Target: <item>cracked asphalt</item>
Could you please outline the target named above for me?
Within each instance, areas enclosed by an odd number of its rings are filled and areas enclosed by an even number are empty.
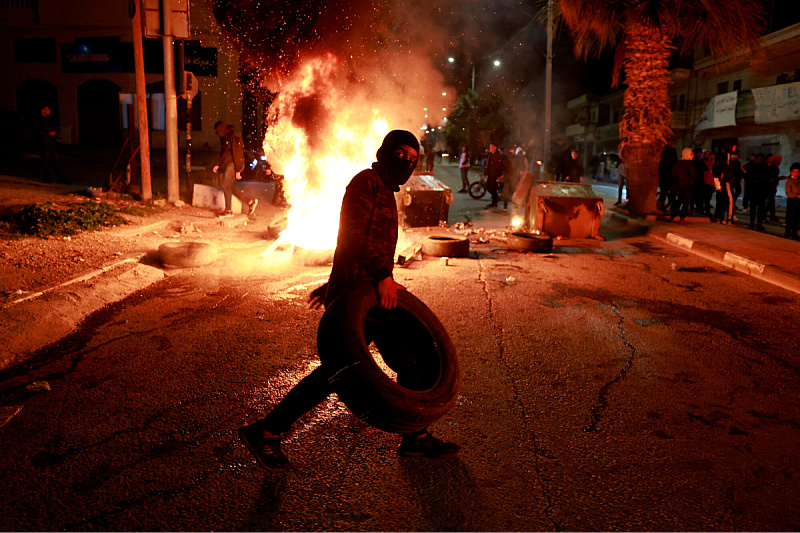
[[[260,470],[236,437],[236,429],[267,409],[316,364],[316,326],[322,313],[306,307],[307,293],[325,280],[328,268],[275,260],[262,264],[255,249],[242,249],[216,268],[178,272],[93,315],[72,334],[0,378],[0,401],[25,407],[0,433],[5,466],[0,471],[0,528],[7,530],[330,530],[343,531],[670,530],[799,530],[797,502],[800,496],[800,373],[794,328],[799,306],[793,294],[610,222],[608,241],[573,240],[545,255],[510,252],[497,240],[473,246],[471,258],[418,260],[396,270],[396,278],[437,313],[456,346],[462,366],[462,387],[456,407],[432,427],[435,434],[464,446],[459,457],[437,461],[401,458],[394,453],[399,439],[360,422],[334,395],[298,424],[284,445],[293,467],[287,474],[271,475]],[[50,391],[28,390],[32,381],[47,381]]]

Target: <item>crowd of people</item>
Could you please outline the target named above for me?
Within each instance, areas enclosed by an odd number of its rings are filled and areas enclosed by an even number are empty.
[[[765,231],[764,221],[780,222],[776,214],[776,196],[781,181],[786,180],[787,211],[784,237],[799,240],[798,229],[800,186],[798,182],[800,163],[794,163],[788,176],[781,175],[780,168],[782,161],[782,155],[755,153],[743,164],[739,161],[740,153],[736,144],[717,154],[705,150],[684,148],[679,159],[672,140],[663,149],[659,165],[659,183],[658,208],[669,215],[670,222],[677,217],[682,223],[689,214],[709,217],[712,223],[732,224],[738,221],[737,213],[744,211],[749,215],[749,230]],[[737,204],[741,194],[742,198],[741,210]]]
[[[754,153],[747,162],[741,163],[738,147],[734,145],[718,153],[700,149],[684,148],[679,155],[670,139],[662,152],[658,168],[659,179],[658,208],[672,221],[678,218],[682,223],[688,215],[707,216],[712,223],[734,224],[742,212],[749,214],[749,229],[765,232],[764,222],[780,222],[776,212],[776,196],[781,183],[784,179],[787,202],[784,237],[797,240],[800,221],[800,163],[794,163],[788,175],[781,175],[780,167],[783,160],[781,155]],[[490,208],[498,206],[501,199],[506,209],[517,186],[526,173],[532,172],[530,159],[521,147],[504,150],[493,142],[479,161],[487,190],[491,196]],[[576,150],[565,145],[563,139],[558,139],[551,152],[547,167],[552,180],[579,183],[584,182],[584,170]],[[462,187],[458,192],[467,192],[469,185],[469,170],[474,164],[467,147],[463,145],[458,164],[461,172]],[[622,203],[623,190],[627,183],[627,164],[621,160],[619,167],[618,205]]]

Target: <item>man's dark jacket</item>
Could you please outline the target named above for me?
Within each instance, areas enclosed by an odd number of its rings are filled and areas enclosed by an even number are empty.
[[[394,194],[381,176],[386,172],[381,163],[375,162],[370,169],[363,170],[352,179],[347,187],[342,203],[338,236],[332,269],[328,284],[325,301],[326,307],[340,295],[358,282],[367,280],[377,282],[392,275],[395,251],[398,235],[398,214]]]

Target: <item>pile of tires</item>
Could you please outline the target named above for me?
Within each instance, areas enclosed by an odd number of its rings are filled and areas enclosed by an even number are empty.
[[[552,252],[553,246],[553,240],[551,236],[543,233],[538,234],[523,232],[515,232],[507,235],[507,248],[511,250],[522,252],[527,252],[548,253]]]
[[[470,245],[468,238],[460,236],[430,236],[425,238],[422,244],[422,253],[426,255],[437,257],[468,257]]]
[[[363,283],[338,298],[328,307],[320,322],[317,339],[320,361],[332,370],[331,385],[339,397],[354,414],[372,426],[388,432],[405,433],[424,429],[447,413],[455,404],[460,387],[460,367],[455,349],[443,325],[426,305],[407,291],[400,291],[398,306],[390,310],[380,308],[374,284]],[[389,369],[389,373],[382,369],[377,358]]]

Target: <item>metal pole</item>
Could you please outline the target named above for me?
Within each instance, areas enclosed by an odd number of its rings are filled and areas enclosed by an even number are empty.
[[[550,172],[553,170],[548,167],[551,145],[551,108],[552,86],[552,69],[553,51],[552,47],[553,31],[553,15],[552,0],[548,0],[547,7],[547,43],[545,91],[545,119],[544,144],[542,152],[544,170]]]
[[[142,36],[142,9],[140,0],[131,0],[131,7],[135,7],[135,14],[132,19],[135,63],[138,120],[142,189],[142,200],[146,202],[152,199],[151,171],[150,156],[148,111],[146,92],[145,71],[144,66]]]
[[[166,146],[167,168],[167,200],[171,203],[180,202],[179,166],[177,114],[177,99],[175,83],[175,72],[173,42],[171,23],[171,0],[163,0],[163,28],[164,34],[162,40],[163,46],[166,117]]]

